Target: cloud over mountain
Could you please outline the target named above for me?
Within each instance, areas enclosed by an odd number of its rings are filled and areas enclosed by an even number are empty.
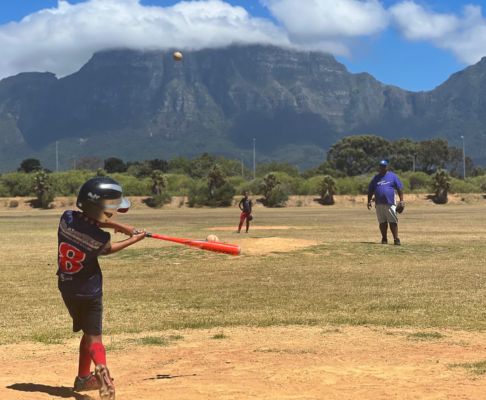
[[[57,7],[42,10],[27,16],[20,21],[0,25],[0,46],[2,53],[0,60],[0,78],[26,71],[50,71],[62,76],[75,72],[97,51],[118,48],[161,50],[174,48],[195,50],[205,48],[215,48],[237,43],[246,44],[269,44],[308,50],[319,50],[336,55],[351,56],[352,44],[366,36],[377,35],[392,27],[399,31],[404,38],[411,41],[425,41],[452,53],[463,63],[473,64],[486,54],[486,20],[483,16],[481,6],[467,5],[461,14],[439,13],[424,6],[422,1],[398,0],[388,8],[379,0],[260,0],[273,18],[256,17],[242,7],[233,5],[226,0],[216,0],[182,1],[167,7],[143,5],[139,0],[87,0],[73,5],[65,0],[59,0]]]

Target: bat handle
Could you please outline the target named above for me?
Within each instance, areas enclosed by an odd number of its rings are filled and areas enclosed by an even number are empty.
[[[152,237],[152,233],[148,232],[146,232],[145,236],[148,237]]]

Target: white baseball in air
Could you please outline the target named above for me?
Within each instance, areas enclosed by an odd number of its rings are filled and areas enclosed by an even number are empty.
[[[181,61],[183,58],[183,54],[179,51],[175,51],[173,54],[173,59],[176,61]]]

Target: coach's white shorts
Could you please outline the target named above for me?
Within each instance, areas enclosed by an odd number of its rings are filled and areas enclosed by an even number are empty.
[[[392,223],[398,223],[398,219],[396,209],[396,205],[380,204],[376,204],[376,212],[378,221],[380,224],[385,222]]]

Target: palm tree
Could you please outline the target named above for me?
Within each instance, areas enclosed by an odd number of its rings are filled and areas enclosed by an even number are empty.
[[[152,194],[156,196],[160,196],[166,187],[167,185],[167,181],[165,177],[161,171],[159,170],[153,170],[151,174],[152,186],[151,191],[152,189]]]
[[[320,197],[319,202],[324,205],[331,205],[335,204],[334,196],[337,191],[337,187],[336,182],[330,175],[326,175],[320,183],[319,186],[319,193]]]
[[[218,164],[214,164],[210,170],[208,174],[207,179],[210,199],[214,196],[216,189],[217,189],[223,186],[226,182],[225,176],[222,170]]]
[[[450,188],[450,177],[449,173],[445,170],[439,168],[434,175],[432,184],[434,192],[434,195],[432,199],[436,204],[446,204],[448,200],[448,192]]]

